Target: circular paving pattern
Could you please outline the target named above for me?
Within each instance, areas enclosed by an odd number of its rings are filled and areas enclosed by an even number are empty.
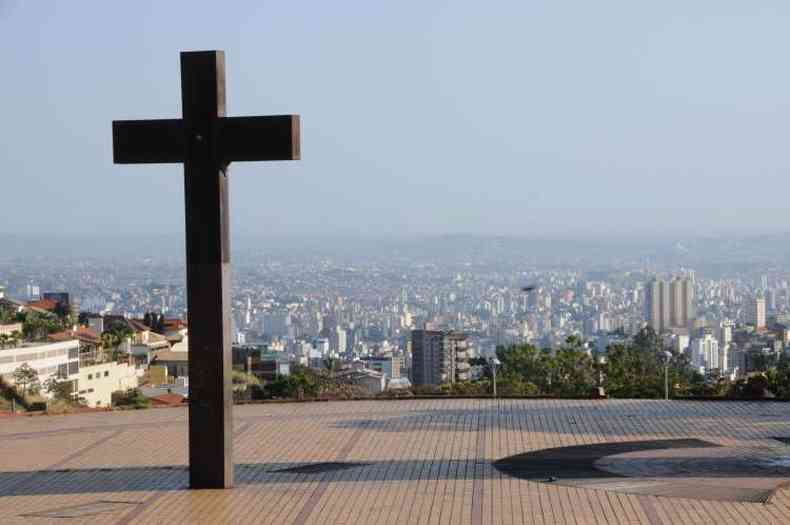
[[[646,495],[678,497],[708,500],[752,502],[767,502],[778,488],[790,484],[790,447],[777,440],[762,440],[752,446],[726,447],[707,441],[696,439],[671,439],[667,440],[635,441],[561,447],[541,450],[504,458],[494,463],[496,469],[518,478],[561,485]]]

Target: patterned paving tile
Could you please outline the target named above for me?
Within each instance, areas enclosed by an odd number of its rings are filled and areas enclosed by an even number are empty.
[[[235,409],[236,488],[226,491],[187,491],[186,409],[169,409],[47,417],[4,419],[0,427],[0,523],[300,523],[385,524],[666,523],[790,523],[790,491],[780,485],[767,504],[728,499],[711,501],[649,487],[648,475],[692,468],[704,477],[686,476],[698,487],[714,479],[717,468],[725,479],[732,469],[774,458],[771,468],[782,469],[790,451],[778,438],[790,436],[790,403],[717,403],[639,400],[413,400],[240,406]],[[504,458],[551,449],[653,440],[701,440],[725,455],[698,458],[694,449],[684,455],[638,450],[598,458],[591,468],[609,474],[610,487],[539,482],[497,469],[493,463]],[[757,491],[770,475],[757,474],[743,479]],[[714,484],[706,489],[724,495],[732,486]],[[645,481],[644,490],[632,490],[635,477]],[[323,468],[329,465],[353,465],[349,468]]]

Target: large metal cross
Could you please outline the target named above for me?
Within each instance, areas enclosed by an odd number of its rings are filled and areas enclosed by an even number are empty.
[[[189,455],[191,488],[230,488],[233,482],[231,349],[230,320],[231,311],[230,296],[231,289],[227,165],[234,161],[299,160],[299,117],[294,115],[247,117],[225,117],[225,86],[224,53],[220,51],[181,52],[182,119],[113,121],[113,150],[115,163],[184,163],[188,321],[189,333]]]

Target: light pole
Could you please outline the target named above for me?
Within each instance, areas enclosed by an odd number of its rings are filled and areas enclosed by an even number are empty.
[[[493,397],[497,399],[496,369],[501,363],[496,357],[490,357],[489,362],[492,369],[493,383]]]
[[[672,358],[672,353],[668,351],[664,351],[665,359],[664,376],[665,382],[665,400],[669,400],[669,388],[668,371],[670,359]]]

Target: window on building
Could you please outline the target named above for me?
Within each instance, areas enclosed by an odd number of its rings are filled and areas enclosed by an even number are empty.
[[[92,380],[93,379],[93,375],[92,374],[88,374],[87,378],[88,380]]]
[[[69,359],[75,359],[79,358],[79,348],[70,348],[68,352]]]
[[[68,363],[68,374],[70,375],[74,375],[79,373],[79,361],[73,361]]]
[[[88,393],[92,393],[95,391],[93,390],[95,389],[91,388],[87,390]]]
[[[109,375],[109,371],[105,371],[104,373],[104,377],[108,377]]]

